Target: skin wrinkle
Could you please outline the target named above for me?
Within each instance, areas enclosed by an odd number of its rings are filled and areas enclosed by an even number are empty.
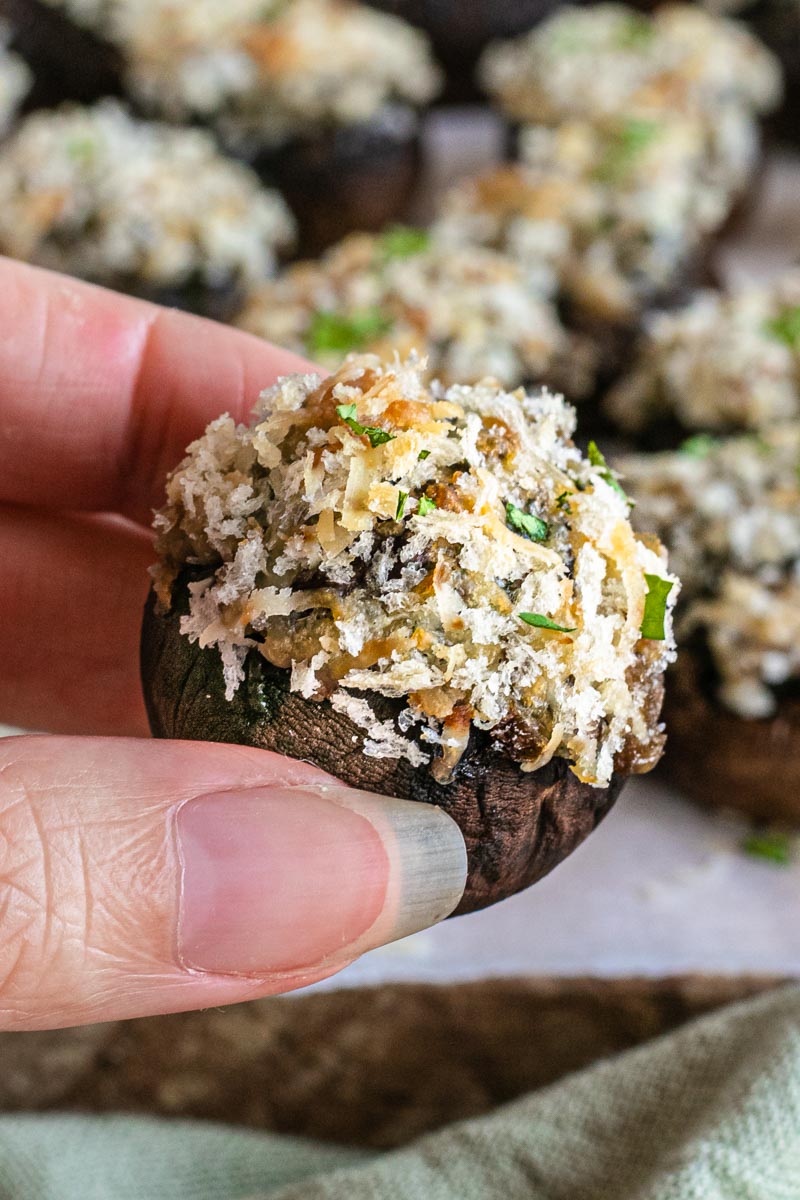
[[[140,497],[148,497],[153,507],[162,502],[166,476],[177,464],[188,441],[202,433],[202,427],[186,433],[180,426],[182,396],[175,380],[169,393],[164,392],[163,358],[171,343],[176,315],[168,310],[156,310],[146,330],[135,367],[129,402],[130,412],[128,429],[122,440],[118,471],[121,492],[114,503],[119,511],[132,514],[149,527],[152,509],[142,510]],[[231,411],[235,419],[241,419],[256,402],[258,390],[252,395],[248,405],[246,371],[241,356],[233,353],[223,362],[226,373],[235,371],[235,379],[225,381],[225,409]],[[170,447],[181,446],[177,458]]]
[[[92,943],[92,928],[95,899],[93,890],[91,865],[86,842],[83,836],[78,836],[78,843],[85,897],[83,935],[84,946],[88,950]]]
[[[146,451],[154,446],[168,444],[167,432],[170,423],[172,404],[151,403],[155,390],[150,387],[150,357],[154,352],[155,340],[168,313],[154,309],[152,313],[143,315],[141,343],[137,351],[137,360],[133,370],[127,403],[129,411],[126,430],[121,437],[117,466],[119,492],[114,507],[119,512],[133,511],[138,506],[139,500],[131,491],[131,483],[135,481],[138,492],[144,480],[144,495],[156,494],[159,463],[151,461]],[[163,475],[160,480],[163,487]]]
[[[90,827],[80,828],[80,812],[70,810],[91,772],[78,772],[57,788],[42,795],[31,794],[21,777],[26,753],[3,766],[0,781],[13,798],[0,814],[3,838],[7,846],[26,850],[22,860],[14,862],[14,850],[5,855],[0,887],[7,916],[0,926],[0,961],[5,960],[20,937],[30,946],[34,969],[27,968],[24,954],[15,948],[13,963],[3,965],[2,999],[48,994],[50,977],[83,969],[96,955],[106,963],[91,961],[90,968],[109,971],[112,983],[130,968],[142,970],[143,926],[162,927],[163,898],[174,877],[174,855],[166,837],[161,839],[162,853],[154,857],[153,821],[167,827],[164,804],[147,815],[129,812],[125,821],[94,821],[95,829],[130,827],[126,837],[113,839],[103,860],[89,853],[86,842]],[[173,955],[167,937],[152,941],[153,971],[170,970]],[[58,812],[58,793],[66,796],[67,813]],[[39,806],[56,808],[54,821],[43,815]],[[80,871],[73,870],[76,862],[83,864]],[[16,918],[9,926],[8,913]],[[95,920],[94,936],[89,935]]]
[[[0,916],[0,1028],[46,1028],[238,1002],[307,985],[336,973],[351,960],[347,949],[308,969],[275,973],[264,979],[215,975],[181,969],[174,956],[175,923],[170,914],[177,908],[177,849],[172,839],[174,815],[181,803],[206,793],[272,785],[316,791],[334,801],[333,781],[313,768],[245,747],[194,743],[142,743],[135,740],[49,737],[15,737],[0,744],[0,906],[6,903],[6,917]],[[45,920],[37,894],[42,830],[50,840],[50,902],[59,919],[53,921],[46,963],[39,951]],[[38,829],[27,807],[37,803]],[[90,937],[86,937],[88,904],[91,908]],[[5,883],[8,876],[25,894]]]
[[[4,844],[26,850],[23,860],[3,863],[3,901],[19,917],[19,896],[25,894],[25,918],[7,936],[8,953],[14,952],[13,962],[5,965],[0,993],[7,1018],[12,1024],[29,1018],[31,997],[48,1001],[52,1024],[101,1019],[104,1006],[125,1004],[128,995],[133,1009],[141,988],[154,996],[197,987],[197,973],[176,974],[172,942],[174,923],[163,923],[163,898],[175,879],[174,815],[179,805],[166,805],[163,790],[159,804],[157,786],[131,798],[125,812],[90,818],[78,829],[79,812],[70,812],[70,799],[85,793],[94,795],[94,810],[101,809],[120,785],[113,776],[99,786],[95,770],[78,766],[46,793],[56,809],[53,820],[44,821],[36,805],[43,798],[30,794],[19,776],[40,758],[35,742],[11,738],[6,748],[18,751],[0,769],[0,788],[12,798],[0,816]],[[95,999],[80,994],[67,1003],[47,981],[79,966],[91,969]],[[271,991],[282,981],[302,984],[332,973],[343,964],[337,963],[274,976]],[[70,875],[66,898],[58,890],[59,862],[82,864],[80,898]],[[169,933],[156,939],[143,961],[142,925],[152,929],[154,924]],[[113,835],[107,856],[96,856],[86,846],[104,843],[100,831]],[[247,995],[264,994],[264,984],[252,979],[245,988]],[[288,786],[299,787],[303,781],[288,763]],[[183,790],[184,802],[199,795],[191,781]],[[312,781],[310,788],[324,794],[327,784],[321,779]],[[57,935],[51,913],[60,912]],[[31,837],[35,837],[38,853],[30,852]],[[44,893],[28,877],[35,873]],[[50,848],[47,854],[41,849],[46,837]],[[30,944],[14,946],[20,937]],[[153,922],[148,917],[148,906],[152,906]],[[98,988],[98,976],[107,982]],[[233,755],[247,761],[248,754]],[[177,895],[171,900],[177,912]],[[63,796],[66,811],[57,799]]]
[[[55,916],[53,865],[50,850],[50,843],[48,831],[44,827],[37,810],[36,802],[31,802],[29,808],[30,815],[35,831],[38,836],[41,853],[40,873],[44,883],[44,895],[37,900],[43,907],[45,920],[44,927],[41,933],[41,951],[47,960],[52,954],[51,940]]]

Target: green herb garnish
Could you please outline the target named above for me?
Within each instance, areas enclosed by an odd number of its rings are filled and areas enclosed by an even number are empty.
[[[399,493],[395,517],[396,520],[400,521],[403,517],[407,500],[408,500],[409,493],[401,491]]]
[[[357,407],[355,403],[338,405],[335,412],[345,424],[356,434],[367,436],[373,449],[394,439],[395,435],[377,427],[364,426],[357,421],[356,417]]]
[[[568,515],[571,515],[571,510],[569,500],[573,493],[565,491],[560,493],[556,499],[556,505],[558,509],[564,512]]]
[[[506,513],[507,523],[511,528],[536,542],[543,542],[548,536],[549,528],[546,522],[537,516],[525,512],[510,502],[506,503]]]
[[[608,465],[604,456],[594,441],[590,441],[588,447],[588,456],[591,465],[600,469],[599,476],[633,508],[634,503],[627,495]]]
[[[640,118],[630,118],[624,122],[612,137],[595,172],[595,177],[602,182],[620,182],[634,166],[639,157],[662,132],[662,124],[656,121]]]
[[[66,150],[69,157],[76,161],[83,161],[88,163],[95,155],[98,149],[98,145],[95,139],[89,135],[76,135],[67,141],[66,146]]]
[[[343,354],[364,349],[373,341],[393,328],[391,319],[377,309],[365,309],[347,315],[331,312],[318,312],[313,317],[305,338],[306,348],[313,355]]]
[[[428,230],[398,224],[391,227],[384,232],[379,240],[384,260],[405,259],[424,252],[429,248],[431,236]]]
[[[632,13],[620,15],[615,43],[618,48],[625,49],[636,49],[643,48],[651,43],[655,36],[655,27],[649,18],[640,14]]]
[[[549,48],[556,53],[577,53],[590,47],[585,31],[581,28],[580,22],[573,19],[569,21],[562,16],[556,26],[549,34]]]
[[[642,638],[652,640],[665,640],[665,620],[668,597],[673,588],[674,584],[658,576],[645,573],[645,579],[648,587],[648,591],[645,599],[645,606],[641,629]]]
[[[537,613],[522,612],[518,614],[522,621],[531,626],[559,632],[568,633],[575,632],[577,627],[565,627],[558,624],[545,615]]]
[[[424,449],[419,452],[418,461],[423,461],[430,456],[431,450]]]
[[[690,457],[700,459],[707,457],[711,452],[719,443],[718,439],[709,434],[704,433],[700,433],[689,437],[682,442],[679,448],[679,452],[684,455]]]
[[[800,348],[800,306],[789,306],[781,310],[777,316],[765,322],[764,330],[767,335],[783,343],[793,350]]]
[[[781,866],[789,865],[793,857],[793,848],[792,839],[789,834],[774,830],[764,830],[752,833],[746,837],[742,843],[742,850],[749,855],[772,863]]]
[[[436,502],[432,499],[426,496],[422,496],[419,501],[418,508],[418,516],[425,516],[437,508]]]

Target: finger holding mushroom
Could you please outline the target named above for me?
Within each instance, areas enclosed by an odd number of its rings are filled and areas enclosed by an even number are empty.
[[[351,359],[329,380],[291,376],[263,394],[253,427],[238,426],[227,416],[215,421],[168,480],[168,503],[157,516],[159,562],[143,635],[143,674],[152,727],[161,736],[240,741],[311,761],[356,787],[440,805],[458,820],[469,846],[470,878],[461,911],[491,903],[532,883],[576,847],[610,808],[626,775],[652,768],[664,746],[659,717],[663,671],[673,655],[670,615],[678,588],[657,541],[636,537],[629,522],[627,496],[596,445],[585,459],[572,442],[575,412],[558,396],[505,391],[493,381],[445,389],[427,384],[419,362],[388,365],[366,355]]]

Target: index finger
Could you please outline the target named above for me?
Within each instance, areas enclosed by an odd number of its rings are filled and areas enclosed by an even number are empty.
[[[0,501],[34,506],[116,512],[149,524],[150,510],[162,501],[165,474],[179,461],[187,444],[201,433],[208,421],[227,410],[236,420],[246,417],[263,389],[285,373],[313,370],[305,360],[242,332],[0,257]]]

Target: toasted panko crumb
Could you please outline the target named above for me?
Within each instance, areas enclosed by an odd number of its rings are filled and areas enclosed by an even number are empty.
[[[451,777],[473,728],[495,732],[494,743],[533,771],[558,754],[581,780],[603,788],[616,770],[649,770],[664,744],[657,703],[663,671],[674,655],[670,616],[678,588],[657,540],[634,536],[624,492],[595,449],[590,463],[572,443],[575,413],[558,395],[506,391],[493,380],[446,388],[426,383],[422,362],[384,364],[375,356],[352,357],[329,379],[289,376],[263,393],[252,427],[221,416],[194,445],[167,483],[167,504],[155,518],[161,564],[154,570],[158,596],[169,607],[173,582],[191,566],[190,605],[180,629],[192,642],[221,648],[228,698],[242,684],[246,654],[259,653],[275,666],[291,670],[290,688],[311,701],[328,699],[367,733],[366,753],[427,764],[440,781]],[[664,638],[641,633],[659,579],[673,586],[658,616],[664,620]],[[395,718],[378,720],[369,701],[377,695],[397,702]]]
[[[640,433],[652,422],[671,418],[686,430],[713,430],[722,433],[756,429],[800,417],[800,271],[793,269],[765,283],[751,284],[726,292],[700,292],[683,308],[651,316],[630,372],[611,392],[605,405],[611,418],[629,433]]]
[[[704,636],[718,679],[717,696],[723,704],[744,718],[770,717],[778,710],[777,690],[800,677],[800,421],[778,424],[755,435],[716,439],[699,436],[689,440],[682,451],[625,457],[620,463],[636,501],[635,520],[639,527],[656,530],[669,548],[672,564],[682,577],[683,591],[677,626],[680,643]]]

